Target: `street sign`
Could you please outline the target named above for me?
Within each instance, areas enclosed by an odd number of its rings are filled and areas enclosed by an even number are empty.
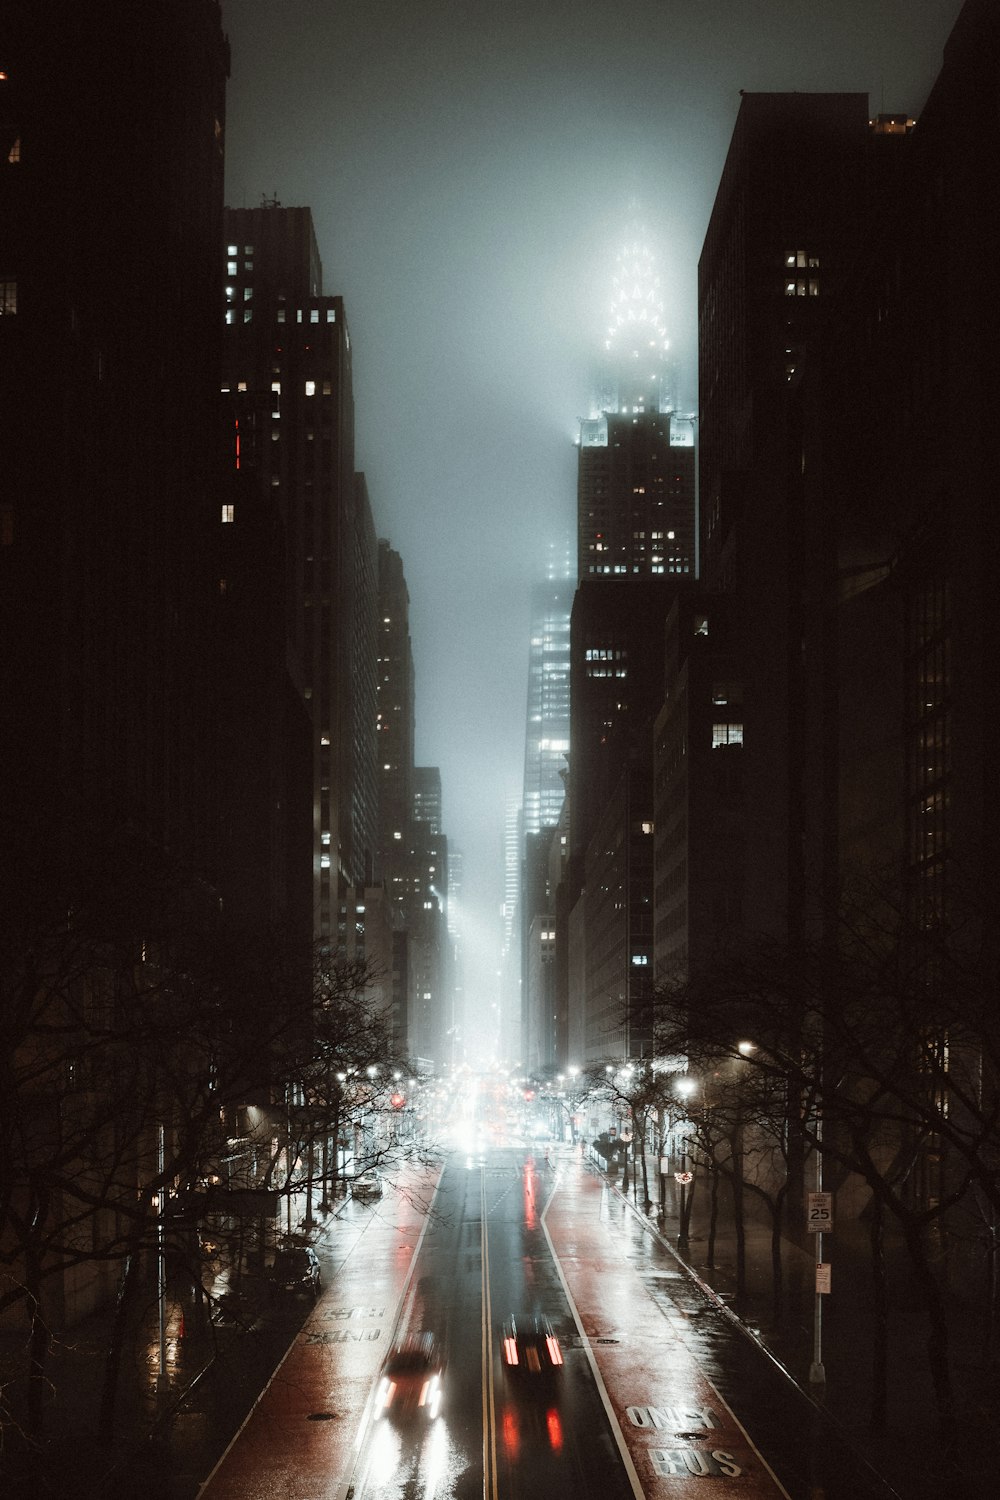
[[[807,1229],[809,1233],[827,1233],[832,1231],[833,1227],[832,1209],[833,1201],[833,1195],[829,1192],[810,1192],[808,1196],[807,1213]]]
[[[821,1263],[816,1264],[816,1282],[815,1289],[817,1294],[829,1294],[831,1291],[831,1267],[830,1263]]]
[[[693,1179],[693,1173],[689,1171],[677,1171],[674,1173],[675,1181],[681,1185],[686,1185],[691,1183]]]

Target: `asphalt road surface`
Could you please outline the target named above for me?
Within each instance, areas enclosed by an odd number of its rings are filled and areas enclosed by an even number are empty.
[[[693,1287],[669,1250],[575,1152],[513,1147],[449,1154],[439,1174],[399,1180],[376,1205],[351,1204],[319,1247],[326,1289],[297,1332],[263,1394],[205,1483],[190,1492],[205,1500],[356,1500],[589,1500],[788,1497],[792,1500],[884,1500],[889,1493],[776,1367]],[[425,1330],[433,1333],[445,1355],[440,1412],[433,1418],[414,1410],[401,1419],[378,1414],[374,1397],[386,1357],[395,1340]],[[563,1350],[564,1366],[552,1379],[512,1378],[501,1361],[501,1327],[510,1313],[537,1312],[549,1317]]]

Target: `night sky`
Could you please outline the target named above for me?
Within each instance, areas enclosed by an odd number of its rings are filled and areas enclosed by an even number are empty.
[[[638,0],[621,6],[578,0],[279,0],[222,0],[223,22],[233,48],[228,100],[227,203],[251,208],[267,197],[313,209],[327,293],[343,295],[352,336],[358,468],[367,474],[377,530],[401,553],[408,581],[417,682],[417,762],[442,768],[445,830],[465,858],[466,980],[472,996],[491,986],[497,962],[505,797],[521,792],[530,587],[544,572],[549,547],[575,546],[575,434],[607,320],[611,274],[628,200],[638,195],[659,260],[667,323],[681,366],[681,403],[695,409],[696,264],[739,104],[739,91],[863,91],[872,111],[921,111],[961,0]]]

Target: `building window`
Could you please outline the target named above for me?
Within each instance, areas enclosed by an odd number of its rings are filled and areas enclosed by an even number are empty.
[[[286,312],[284,306],[277,309],[277,323],[283,323],[286,321]]]
[[[234,522],[234,505],[230,504],[224,504],[221,509],[221,519],[223,523],[230,523]]]
[[[0,277],[0,316],[11,316],[16,315],[18,309],[17,280],[10,278]]]
[[[245,309],[243,316],[243,320],[244,324],[248,324],[252,321],[253,313],[251,309]]]
[[[227,275],[235,277],[238,273],[238,262],[235,260],[231,260],[227,262]]]
[[[243,300],[246,301],[252,300],[253,296],[253,288],[249,286],[245,286],[243,292]]]
[[[326,319],[327,323],[335,323],[335,309],[331,308],[327,308]]]
[[[735,745],[743,745],[743,722],[714,722],[712,728],[712,748],[715,749]]]
[[[310,312],[310,324],[318,324],[320,320],[319,317],[319,309],[312,309]]]
[[[311,379],[305,381],[305,395],[308,397],[314,396],[316,391],[316,381]]]

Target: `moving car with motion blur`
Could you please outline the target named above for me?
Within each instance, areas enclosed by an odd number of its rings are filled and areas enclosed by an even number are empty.
[[[561,1372],[563,1365],[563,1355],[559,1341],[548,1318],[540,1314],[517,1314],[509,1317],[502,1327],[502,1357],[506,1373],[513,1378],[553,1378]]]
[[[433,1421],[439,1414],[442,1397],[443,1361],[438,1343],[431,1331],[411,1335],[393,1347],[387,1359],[376,1395],[375,1419],[386,1418],[402,1422],[418,1420]]]

